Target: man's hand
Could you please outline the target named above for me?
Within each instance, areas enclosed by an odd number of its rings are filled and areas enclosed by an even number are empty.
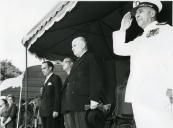
[[[168,96],[170,103],[173,104],[173,89],[168,88],[166,94],[166,96]]]
[[[58,117],[59,113],[54,111],[53,114],[53,118],[54,118]]]
[[[90,103],[90,109],[96,109],[98,104],[100,104],[98,102],[91,100]]]
[[[127,12],[123,17],[121,23],[120,31],[126,31],[131,25],[133,19],[130,12]]]

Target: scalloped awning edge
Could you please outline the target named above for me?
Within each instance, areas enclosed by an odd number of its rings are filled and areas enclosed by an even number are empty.
[[[68,12],[69,12],[76,6],[77,2],[78,1],[63,1],[62,5],[61,6],[58,4],[39,22],[22,38],[22,44],[29,49],[31,46],[31,45],[35,43],[37,39],[43,35],[45,31],[49,29],[55,22],[59,22],[66,14]]]

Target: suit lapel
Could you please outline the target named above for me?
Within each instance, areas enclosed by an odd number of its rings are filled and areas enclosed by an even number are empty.
[[[48,79],[46,82],[45,84],[44,82],[43,90],[43,94],[41,95],[44,95],[48,86],[49,80],[50,82],[51,76],[52,78],[54,74],[52,74]]]
[[[51,77],[53,77],[54,74],[52,74],[48,79],[44,85],[47,86],[48,82],[50,81]]]
[[[73,66],[70,72],[70,75],[74,73],[73,72],[77,71],[76,70],[83,61],[83,59],[84,61],[88,53],[86,53],[88,52],[84,53],[84,55],[80,58],[79,59]]]
[[[63,93],[64,90],[67,86],[69,79],[69,75],[68,75],[65,80],[63,86],[61,90]]]
[[[54,74],[52,74],[48,79],[44,85],[44,92],[48,86],[49,80],[50,82],[51,76],[52,78]]]

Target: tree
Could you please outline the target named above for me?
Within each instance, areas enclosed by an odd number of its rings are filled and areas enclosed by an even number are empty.
[[[0,61],[0,80],[4,80],[8,78],[11,78],[16,77],[22,73],[18,68],[11,63],[12,62],[7,60],[4,60]]]

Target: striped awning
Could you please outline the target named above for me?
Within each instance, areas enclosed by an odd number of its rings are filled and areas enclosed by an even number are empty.
[[[58,2],[56,6],[42,19],[26,34],[27,35],[23,37],[22,42],[25,47],[30,48],[30,47],[37,39],[43,35],[45,31],[49,29],[54,23],[59,21],[65,16],[67,12],[69,12],[74,8],[77,3],[77,1],[60,1],[62,2]]]

